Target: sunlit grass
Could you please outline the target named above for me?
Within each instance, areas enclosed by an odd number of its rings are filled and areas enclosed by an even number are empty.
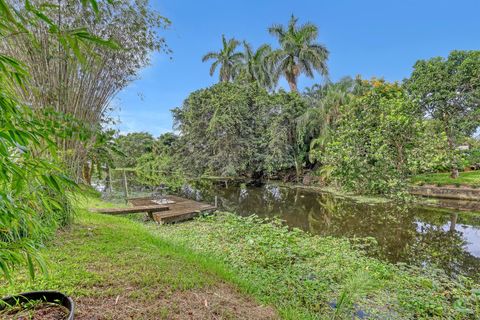
[[[411,178],[411,182],[416,185],[423,184],[429,184],[442,186],[443,185],[465,185],[475,187],[480,187],[480,170],[476,170],[478,171],[460,172],[458,179],[454,179],[450,177],[450,173],[437,173],[417,175]]]

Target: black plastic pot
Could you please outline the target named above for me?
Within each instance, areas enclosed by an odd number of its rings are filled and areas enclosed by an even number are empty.
[[[54,303],[62,306],[68,309],[69,313],[65,320],[74,320],[74,304],[73,300],[69,297],[60,292],[54,291],[36,291],[34,292],[29,292],[23,293],[13,296],[5,297],[0,300],[5,303],[0,303],[0,310],[6,309],[7,305],[13,306],[13,305],[26,303],[30,301],[41,301],[50,303]]]

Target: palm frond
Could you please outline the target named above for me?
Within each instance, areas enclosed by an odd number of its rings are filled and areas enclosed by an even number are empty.
[[[213,62],[210,68],[209,74],[211,75],[209,76],[213,76],[218,65],[219,65],[220,61],[217,60],[216,62],[215,60],[214,64]]]
[[[278,24],[274,24],[269,28],[268,29],[269,34],[279,39],[283,38],[286,32],[283,26]]]
[[[205,62],[211,59],[217,59],[219,58],[219,54],[216,52],[210,52],[206,54],[202,57],[202,62]]]
[[[306,42],[310,42],[315,40],[318,36],[318,27],[315,25],[311,23],[306,23],[299,27],[297,32],[299,36],[300,37]]]
[[[277,38],[281,49],[275,50],[268,54],[267,62],[272,63],[273,73],[277,78],[283,74],[293,82],[292,90],[296,90],[296,80],[300,73],[304,73],[306,76],[314,78],[315,70],[325,77],[329,76],[326,62],[328,58],[329,53],[325,46],[314,42],[318,35],[318,27],[311,23],[306,23],[300,26],[297,25],[298,19],[292,15],[286,28],[282,25],[274,25],[268,29],[270,33]]]

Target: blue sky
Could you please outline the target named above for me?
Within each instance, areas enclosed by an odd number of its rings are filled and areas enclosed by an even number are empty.
[[[452,50],[480,49],[480,0],[474,0],[399,0],[395,1],[379,0],[296,0],[244,0],[240,1],[202,0],[151,0],[154,8],[172,21],[171,28],[161,32],[173,52],[171,58],[161,54],[154,54],[151,65],[140,72],[140,78],[119,93],[112,104],[119,109],[112,114],[121,122],[117,125],[120,132],[146,131],[156,135],[172,130],[172,119],[170,109],[181,105],[190,92],[217,83],[218,76],[209,77],[209,63],[202,63],[201,58],[206,52],[219,49],[221,45],[221,35],[248,41],[256,47],[264,43],[276,45],[275,40],[267,33],[267,28],[274,23],[286,24],[292,13],[300,19],[300,23],[310,21],[319,27],[319,41],[331,51],[328,63],[331,80],[337,80],[343,76],[382,77],[390,81],[401,80],[408,77],[416,60],[439,56],[446,56]],[[303,78],[299,81],[300,88],[323,81],[318,77],[314,80]]]

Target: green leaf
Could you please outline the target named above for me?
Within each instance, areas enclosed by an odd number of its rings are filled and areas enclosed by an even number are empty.
[[[35,278],[35,273],[33,261],[32,261],[30,253],[27,252],[26,254],[27,256],[27,264],[29,272],[29,275],[32,280],[36,279]]]

